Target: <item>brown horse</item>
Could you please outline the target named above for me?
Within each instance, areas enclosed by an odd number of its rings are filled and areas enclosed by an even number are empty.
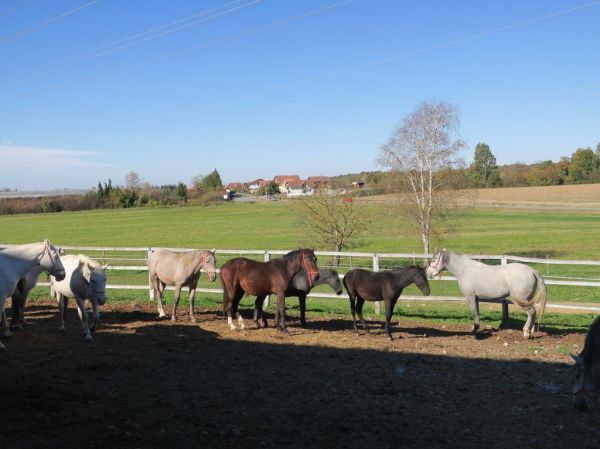
[[[389,339],[393,339],[390,330],[390,320],[396,303],[404,288],[413,283],[421,290],[424,295],[429,295],[430,289],[425,269],[416,265],[405,268],[380,272],[372,272],[361,269],[353,269],[344,275],[343,284],[349,294],[351,310],[355,332],[358,333],[355,315],[357,311],[365,332],[369,332],[362,314],[362,308],[365,300],[374,301],[385,301],[385,329]]]
[[[274,259],[268,262],[259,262],[242,257],[231,259],[222,266],[220,273],[223,290],[223,303],[224,313],[227,317],[229,326],[232,330],[236,329],[232,319],[233,314],[237,318],[240,328],[244,328],[243,318],[238,310],[239,303],[244,294],[256,296],[255,305],[269,294],[277,295],[277,306],[280,316],[275,325],[282,331],[288,332],[285,323],[285,295],[295,275],[302,271],[306,273],[311,286],[318,277],[317,259],[313,251],[309,249],[300,249],[291,252],[280,258]]]

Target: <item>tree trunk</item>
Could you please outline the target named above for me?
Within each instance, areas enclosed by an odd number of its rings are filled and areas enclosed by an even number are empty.
[[[333,261],[333,267],[337,268],[339,267],[340,257],[339,255],[335,255]],[[335,246],[335,251],[338,252],[342,251],[343,245],[339,243],[338,242]]]

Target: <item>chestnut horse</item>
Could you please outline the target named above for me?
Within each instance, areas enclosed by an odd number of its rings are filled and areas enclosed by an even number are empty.
[[[300,249],[291,252],[282,257],[266,262],[260,262],[242,257],[231,259],[221,267],[220,276],[223,288],[223,303],[224,313],[227,317],[229,326],[232,330],[237,329],[231,316],[235,315],[241,328],[244,328],[243,319],[238,310],[239,303],[244,294],[256,296],[255,305],[257,301],[261,301],[266,295],[273,294],[277,296],[277,306],[279,314],[279,318],[276,323],[279,330],[289,333],[285,325],[285,295],[293,279],[299,272],[303,271],[307,274],[308,280],[311,286],[318,277],[317,259],[312,249]]]

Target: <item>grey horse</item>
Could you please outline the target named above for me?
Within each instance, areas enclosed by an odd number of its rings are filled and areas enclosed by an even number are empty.
[[[524,337],[529,338],[534,330],[536,317],[536,312],[539,312],[538,324],[541,320],[545,307],[547,296],[547,291],[544,281],[537,271],[526,265],[518,263],[496,266],[491,266],[472,259],[467,256],[443,250],[436,253],[428,265],[427,270],[428,276],[433,277],[439,275],[443,270],[448,270],[457,278],[460,289],[469,304],[474,322],[472,333],[476,335],[479,328],[479,299],[499,299],[509,298],[523,309],[527,310],[528,318],[523,328]]]
[[[335,291],[337,295],[341,295],[343,290],[339,275],[337,271],[329,269],[318,269],[319,277],[311,286],[308,281],[306,273],[302,271],[295,275],[290,285],[285,293],[285,297],[290,297],[294,296],[298,297],[301,317],[301,326],[306,328],[306,320],[305,316],[306,306],[306,298],[308,294],[315,287],[319,285],[329,285]],[[262,319],[264,326],[267,327],[268,323],[262,311],[262,306],[265,296],[257,297],[255,303],[254,316],[255,326],[259,326],[258,322],[259,318]],[[275,315],[275,322],[278,323],[279,313],[277,309]]]
[[[579,410],[584,410],[592,407],[599,408],[598,400],[600,393],[600,317],[597,317],[591,325],[585,340],[584,348],[580,354],[575,355],[571,355],[576,362],[575,369],[575,380],[573,388],[572,398],[574,406]]]

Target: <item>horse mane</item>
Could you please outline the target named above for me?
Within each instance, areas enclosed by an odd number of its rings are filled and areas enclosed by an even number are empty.
[[[85,263],[90,266],[94,269],[101,268],[101,266],[98,262],[91,258],[87,256],[82,254],[78,254],[77,256],[79,259],[80,263]]]
[[[583,359],[586,366],[591,366],[594,362],[594,355],[600,357],[600,316],[598,316],[591,325],[588,333],[585,340],[584,347],[580,355]],[[599,353],[595,355],[595,351]]]

